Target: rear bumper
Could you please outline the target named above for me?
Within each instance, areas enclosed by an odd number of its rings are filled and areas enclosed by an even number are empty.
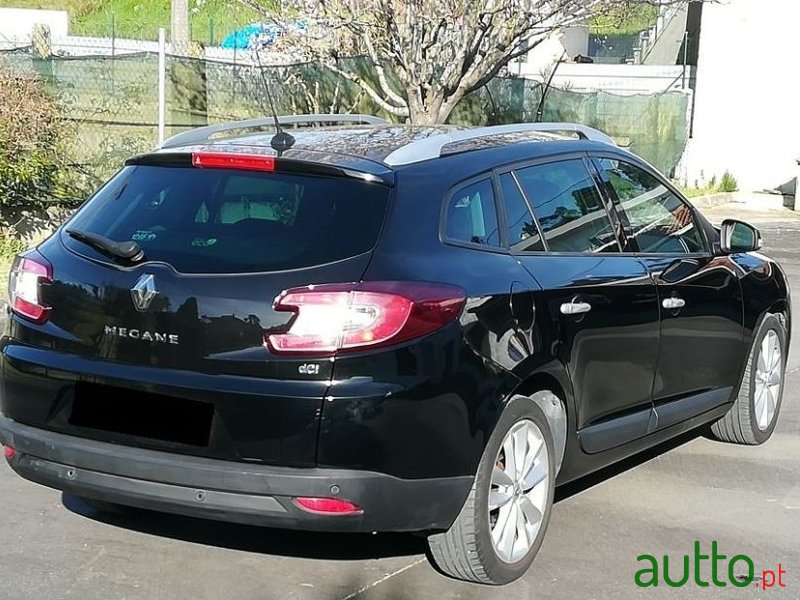
[[[0,442],[17,450],[8,463],[20,476],[40,484],[77,495],[154,510],[234,522],[293,529],[350,532],[435,530],[448,528],[458,514],[472,484],[472,477],[407,480],[375,472],[335,469],[277,467],[186,456],[84,439],[23,425],[6,418],[0,418]],[[365,509],[362,515],[338,516],[309,514],[292,503],[294,497],[337,497],[351,501]]]

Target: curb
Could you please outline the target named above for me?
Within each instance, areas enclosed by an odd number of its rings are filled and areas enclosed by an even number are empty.
[[[729,193],[721,192],[688,198],[689,202],[694,206],[700,209],[707,209],[712,208],[726,204],[742,202],[736,198],[736,193]]]

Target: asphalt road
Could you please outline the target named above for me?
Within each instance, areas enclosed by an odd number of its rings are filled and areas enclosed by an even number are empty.
[[[706,555],[714,540],[728,557],[741,553],[753,559],[757,573],[782,565],[784,589],[710,587],[702,591],[704,598],[800,598],[800,354],[795,347],[790,354],[783,409],[775,435],[764,447],[738,447],[692,435],[559,491],[547,538],[529,574],[506,588],[487,588],[449,580],[432,569],[424,559],[424,540],[401,535],[353,536],[294,533],[143,513],[134,518],[100,516],[74,499],[17,478],[5,464],[0,465],[0,600],[90,600],[351,599],[487,599],[694,598],[700,593],[693,582],[677,590],[664,586],[642,590],[633,583],[639,554],[668,555],[679,570],[683,555],[692,554],[694,540],[699,540]],[[800,289],[800,221],[775,222],[762,226],[768,252],[782,261],[796,289]],[[746,572],[741,561],[734,570],[734,575]]]

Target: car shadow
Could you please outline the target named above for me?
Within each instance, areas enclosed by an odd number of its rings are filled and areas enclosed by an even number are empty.
[[[429,551],[424,536],[401,533],[388,533],[374,534],[306,532],[236,524],[138,509],[125,509],[119,514],[97,511],[75,496],[64,492],[61,503],[70,511],[83,517],[109,525],[151,535],[216,547],[266,555],[273,555],[302,558],[338,560],[355,560],[424,555]],[[685,434],[573,482],[557,487],[554,502],[560,502],[607,481],[703,435],[703,430],[696,430]]]
[[[560,502],[605,482],[619,475],[642,465],[659,456],[697,439],[706,436],[705,428],[701,428],[687,432],[623,460],[569,483],[557,487],[555,493],[555,503]]]
[[[62,493],[62,505],[70,511],[89,519],[109,525],[151,535],[227,549],[244,551],[258,554],[317,559],[344,560],[358,560],[419,555],[424,553],[427,545],[424,538],[410,534],[396,533],[369,534],[349,533],[325,533],[287,530],[238,524],[130,508],[126,508],[119,514],[99,511],[86,504],[78,496]]]

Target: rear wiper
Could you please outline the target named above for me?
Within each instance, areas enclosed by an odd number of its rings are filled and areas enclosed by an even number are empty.
[[[140,262],[144,257],[144,253],[138,243],[134,241],[117,242],[98,234],[72,229],[65,231],[70,237],[87,245],[112,258],[117,258],[126,260],[132,262]]]

